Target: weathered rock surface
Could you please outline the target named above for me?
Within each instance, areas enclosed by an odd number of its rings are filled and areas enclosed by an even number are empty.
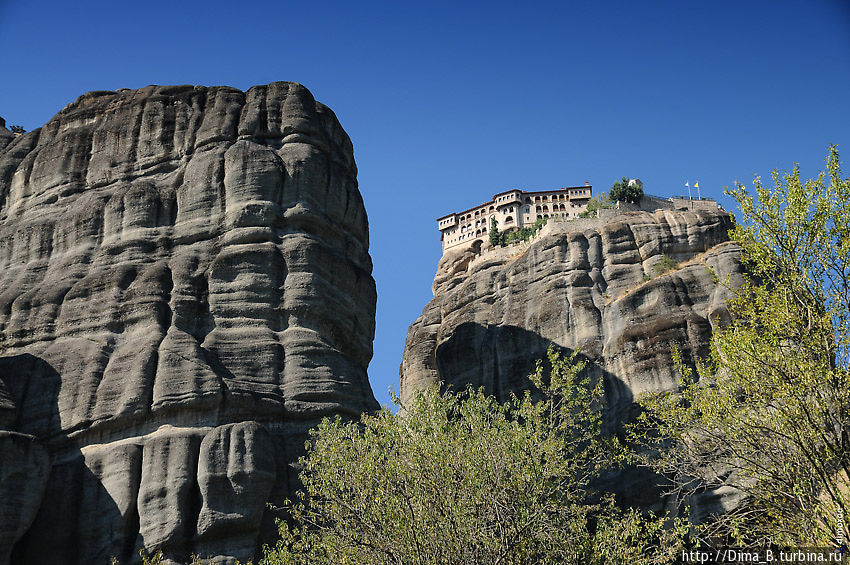
[[[14,134],[10,130],[6,128],[5,120],[0,116],[0,151],[10,143],[14,138]]]
[[[726,240],[731,218],[719,209],[626,212],[604,220],[594,219],[548,224],[534,241],[516,248],[484,249],[474,246],[445,254],[439,264],[433,287],[435,297],[409,329],[401,369],[401,400],[431,382],[462,389],[468,384],[483,386],[500,398],[529,386],[526,377],[551,344],[581,352],[590,362],[590,370],[604,379],[610,426],[630,416],[636,396],[646,391],[675,390],[677,375],[670,351],[675,344],[687,359],[706,354],[711,330],[729,316],[724,302],[741,282],[740,249]],[[657,504],[657,491],[641,476],[634,474],[618,478],[619,486],[634,502]],[[664,267],[672,260],[678,264],[671,271]]]
[[[48,453],[34,437],[18,433],[0,430],[0,495],[0,559],[0,563],[8,563],[13,549],[13,542],[21,538],[33,521],[41,503],[48,476],[50,463]]]
[[[368,225],[357,183],[351,142],[332,113],[299,84],[281,82],[242,91],[226,87],[172,86],[84,94],[38,130],[2,139],[0,150],[0,430],[0,539],[0,563],[108,563],[111,556],[132,563],[141,549],[162,550],[168,559],[183,560],[191,553],[216,557],[217,563],[250,558],[275,523],[265,503],[283,501],[295,479],[292,463],[303,450],[306,430],[325,414],[356,414],[377,407],[365,374],[372,352],[376,295],[368,249]]]

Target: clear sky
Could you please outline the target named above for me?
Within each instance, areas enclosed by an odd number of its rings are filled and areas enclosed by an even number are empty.
[[[374,358],[368,372],[377,399],[386,404],[389,386],[398,390],[398,370],[407,328],[428,301],[441,246],[434,218],[472,206],[507,188],[542,189],[590,182],[598,193],[623,176],[642,178],[647,192],[664,196],[683,193],[685,181],[699,181],[703,196],[717,197],[729,209],[721,187],[799,163],[805,176],[823,168],[828,143],[835,143],[850,164],[850,0],[503,2],[352,2],[228,1],[0,0],[0,117],[34,130],[83,92],[161,84],[231,85],[242,89],[277,80],[300,81],[335,112],[354,143],[360,186],[370,220],[371,252],[379,295]]]

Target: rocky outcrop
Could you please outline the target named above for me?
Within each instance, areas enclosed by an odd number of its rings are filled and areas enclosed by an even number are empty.
[[[580,352],[590,363],[590,370],[603,379],[608,407],[607,422],[612,427],[631,415],[636,397],[646,391],[674,390],[678,379],[670,351],[676,345],[687,359],[706,354],[711,330],[728,317],[725,301],[741,282],[740,249],[726,240],[731,218],[722,209],[698,209],[624,212],[610,218],[549,223],[531,243],[512,247],[481,250],[481,245],[447,253],[440,262],[433,286],[434,298],[409,330],[400,371],[402,402],[416,390],[432,382],[462,390],[466,385],[483,386],[500,399],[529,386],[526,377],[551,344]],[[618,478],[618,484],[636,503],[657,504],[657,491],[641,476],[633,474]]]
[[[13,140],[15,136],[10,130],[6,128],[5,120],[0,116],[0,152]]]
[[[0,564],[83,563],[134,562],[140,549],[161,550],[169,560],[182,560],[193,553],[222,562],[251,559],[265,534],[274,530],[274,514],[265,505],[288,497],[295,480],[293,464],[302,451],[307,429],[326,414],[358,415],[377,406],[365,375],[372,352],[376,296],[368,248],[368,225],[357,183],[351,142],[332,113],[299,84],[281,82],[242,91],[226,87],[176,86],[86,93],[38,130],[9,138],[0,153],[0,430]]]

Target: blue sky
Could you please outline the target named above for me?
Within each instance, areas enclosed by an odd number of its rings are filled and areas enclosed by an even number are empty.
[[[703,194],[721,199],[722,187],[799,163],[805,176],[822,169],[829,142],[850,157],[850,0],[769,1],[519,2],[295,2],[264,0],[249,2],[145,2],[0,0],[0,117],[33,130],[83,92],[161,84],[224,84],[242,88],[278,80],[299,81],[334,110],[354,143],[360,186],[370,219],[371,249],[379,297],[374,358],[368,373],[378,400],[387,403],[389,386],[398,389],[398,369],[407,328],[431,297],[431,282],[441,250],[434,218],[472,206],[508,188],[540,189],[591,182],[598,193],[623,176],[640,177],[651,194],[681,194],[685,181],[699,181]]]

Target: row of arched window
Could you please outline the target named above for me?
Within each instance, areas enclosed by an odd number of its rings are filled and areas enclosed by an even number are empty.
[[[566,204],[560,204],[554,203],[556,204],[552,204],[552,209],[551,211],[556,212],[560,211],[565,212],[568,210]],[[548,205],[544,204],[543,206],[539,205],[535,206],[535,212],[539,214],[542,213],[548,213],[550,210]]]
[[[485,216],[489,213],[493,213],[495,211],[495,207],[491,205],[489,208],[485,207],[478,209],[473,212],[472,211],[458,217],[458,221],[462,222]]]
[[[572,189],[568,192],[570,193],[562,192],[551,194],[538,195],[533,197],[528,196],[524,199],[526,204],[533,204],[545,202],[568,201],[572,196],[585,197],[589,196],[589,189]]]
[[[482,231],[478,228],[482,228],[485,233],[487,230],[487,221],[482,221],[480,222],[476,222],[474,226],[470,225],[461,226],[460,231],[461,233],[465,233],[474,229],[479,231]],[[455,230],[451,230],[448,234],[453,234]]]
[[[589,192],[585,189],[578,190],[570,190],[570,194],[562,193],[543,195],[539,195],[532,197],[528,196],[524,199],[526,204],[533,204],[545,202],[555,202],[568,201],[570,195],[577,194],[582,195]],[[457,217],[457,222],[463,222],[485,217],[495,212],[495,205],[489,205],[469,212]],[[508,195],[496,199],[496,203],[514,199],[517,195]],[[516,210],[512,207],[505,209],[505,213],[512,213]],[[445,219],[440,224],[447,224],[451,219]]]
[[[449,238],[445,240],[445,244],[451,244],[455,242],[464,240],[484,235],[487,235],[487,231],[488,231],[486,227],[483,227],[474,231],[471,229],[465,232],[462,228],[461,234],[455,238]],[[447,235],[454,232],[450,232],[445,235]]]

